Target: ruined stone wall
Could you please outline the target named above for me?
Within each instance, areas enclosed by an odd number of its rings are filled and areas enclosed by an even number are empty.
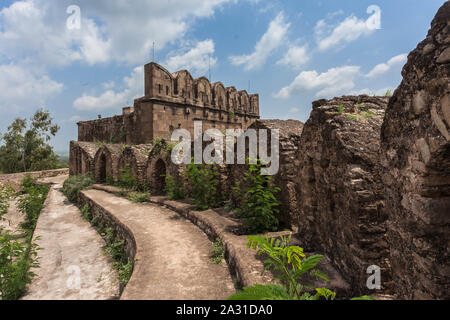
[[[100,147],[97,143],[87,142],[83,142],[71,141],[70,146],[69,169],[69,175],[82,175],[89,174],[94,176],[95,164],[94,158],[97,152]]]
[[[384,210],[383,190],[379,173],[378,154],[380,142],[380,131],[388,98],[362,96],[352,97],[348,96],[331,100],[321,100],[314,102],[310,118],[304,125],[297,155],[297,192],[298,212],[297,223],[299,236],[303,247],[325,253],[349,283],[356,294],[361,294],[367,292],[366,282],[367,278],[366,270],[371,265],[381,266],[383,290],[390,287],[390,268],[388,258],[388,244],[385,237],[387,216]]]
[[[385,170],[383,176],[386,199],[386,211],[389,216],[388,240],[390,245],[390,255],[396,292],[401,299],[450,299],[449,227],[450,221],[450,2],[446,2],[436,15],[426,39],[409,55],[407,63],[402,72],[403,81],[390,100],[382,130],[381,150],[380,157]]]
[[[145,65],[145,96],[135,100],[133,107],[123,108],[123,115],[114,117],[78,123],[79,131],[79,141],[85,141],[89,142],[100,141],[108,143],[146,144],[151,142],[156,138],[169,138],[174,130],[180,128],[187,129],[193,134],[194,121],[199,120],[203,121],[204,130],[211,128],[216,128],[220,130],[233,129],[247,129],[255,120],[259,119],[259,94],[249,94],[244,90],[239,92],[233,87],[225,88],[223,84],[218,82],[212,84],[205,78],[193,79],[189,72],[185,70],[171,74],[161,66],[154,63]]]
[[[124,116],[114,116],[114,117],[88,121],[78,122],[78,141],[91,142],[97,142],[95,141],[110,143],[116,143],[125,142],[126,134],[126,129],[124,125]]]
[[[279,156],[279,170],[277,174],[272,177],[272,182],[282,190],[276,195],[281,204],[279,208],[280,212],[277,217],[283,226],[296,229],[297,204],[295,183],[299,171],[296,165],[295,160],[303,127],[303,123],[296,120],[258,120],[248,129],[254,129],[258,130],[262,129],[268,131],[267,142],[268,140],[267,149],[270,155],[271,145],[271,137],[270,130],[279,130]],[[229,183],[226,184],[226,190],[232,187],[233,183],[237,181],[241,181],[244,173],[247,169],[247,165],[230,165],[228,173],[224,172],[224,176],[228,174]],[[248,140],[246,146],[246,157],[249,156]]]

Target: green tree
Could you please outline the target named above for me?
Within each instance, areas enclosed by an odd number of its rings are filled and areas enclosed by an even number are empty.
[[[8,130],[4,135],[0,136],[0,143],[4,143],[0,148],[0,170],[5,173],[11,173],[55,169],[58,165],[58,156],[54,153],[53,149],[48,143],[52,137],[59,131],[59,126],[53,123],[53,119],[47,110],[39,109],[29,121],[23,118],[16,118],[8,128]]]

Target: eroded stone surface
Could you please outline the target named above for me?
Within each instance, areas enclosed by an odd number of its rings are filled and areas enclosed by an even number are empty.
[[[386,212],[389,216],[388,240],[390,247],[390,255],[396,292],[401,298],[412,299],[448,299],[450,291],[449,247],[450,201],[450,132],[448,98],[450,91],[450,53],[449,42],[450,2],[446,2],[440,9],[432,23],[427,37],[409,56],[408,61],[402,72],[403,81],[390,100],[382,130],[381,152],[380,157],[384,166],[383,180],[386,198]],[[415,97],[413,110],[404,109],[411,96]],[[416,97],[428,97],[424,99]]]
[[[366,287],[367,269],[371,264],[381,266],[383,279],[382,290],[391,289],[390,268],[388,257],[389,246],[385,237],[387,215],[383,211],[384,201],[380,176],[378,153],[380,142],[380,130],[388,98],[382,97],[352,96],[314,102],[311,116],[304,126],[297,157],[299,164],[297,199],[299,205],[298,232],[304,247],[326,253],[337,268],[350,284],[355,295],[369,292]]]

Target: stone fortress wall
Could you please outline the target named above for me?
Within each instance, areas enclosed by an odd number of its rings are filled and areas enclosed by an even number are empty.
[[[91,173],[100,183],[108,175],[117,179],[121,167],[128,163],[140,181],[147,181],[154,192],[162,189],[161,174],[177,174],[183,169],[172,164],[168,155],[141,137],[155,137],[170,132],[159,126],[150,126],[147,133],[141,134],[136,110],[145,114],[145,104],[162,123],[164,109],[176,105],[186,114],[211,119],[210,114],[226,114],[226,110],[234,110],[239,120],[225,122],[240,128],[280,129],[280,171],[272,180],[283,190],[278,196],[281,203],[280,221],[295,231],[301,244],[305,249],[325,253],[357,294],[372,294],[366,287],[367,267],[375,264],[381,268],[382,289],[376,292],[389,293],[400,299],[449,299],[450,287],[449,250],[450,218],[450,3],[448,0],[437,13],[427,37],[410,55],[402,73],[403,81],[392,97],[347,96],[314,102],[310,118],[305,124],[294,120],[259,120],[259,106],[246,103],[248,113],[240,113],[234,95],[213,93],[219,88],[208,90],[206,78],[194,80],[184,71],[172,75],[156,65],[146,65],[146,95],[153,98],[144,97],[136,100],[134,109],[127,109],[122,117],[129,118],[138,133],[133,137],[126,133],[121,144],[101,144],[93,142],[71,142],[70,174]],[[241,179],[244,167],[235,165],[221,168],[223,189],[229,190],[236,180]],[[121,121],[111,118],[98,121],[99,128],[108,127],[107,122],[116,123]],[[87,137],[84,132],[85,124],[81,123],[81,139]],[[162,99],[166,92],[177,96]],[[135,146],[126,145],[136,140]],[[218,126],[218,121],[209,124]]]
[[[170,138],[172,132],[177,128],[188,129],[193,136],[194,120],[201,120],[203,124],[203,129],[216,128],[220,130],[231,129],[247,129],[255,120],[259,119],[259,94],[248,94],[245,90],[237,91],[235,87],[225,87],[220,81],[212,84],[204,77],[194,79],[187,70],[179,71],[172,74],[156,63],[145,64],[145,95],[135,100],[133,107],[124,107],[122,115],[97,120],[78,122],[78,141],[95,142],[137,144],[151,143],[155,138]]]

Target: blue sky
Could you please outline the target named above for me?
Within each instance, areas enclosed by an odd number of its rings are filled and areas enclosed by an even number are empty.
[[[152,60],[152,43],[156,43],[156,61],[174,72],[181,69],[189,69],[195,77],[208,75],[208,65],[210,61],[212,82],[221,81],[226,85],[248,90],[250,82],[250,93],[260,93],[261,117],[271,118],[307,120],[314,100],[349,94],[383,94],[389,89],[394,89],[401,82],[401,70],[407,55],[426,35],[432,19],[444,0],[386,0],[382,1],[350,0],[291,1],[257,0],[128,0],[115,1],[96,0],[26,0],[22,1],[0,1],[0,134],[15,117],[30,117],[39,106],[49,110],[62,129],[52,141],[56,151],[67,151],[70,140],[77,139],[76,121],[94,119],[99,114],[105,117],[121,113],[121,107],[132,104],[134,98],[143,96],[143,81],[142,66]],[[80,29],[67,29],[67,9],[71,4],[80,7]]]

